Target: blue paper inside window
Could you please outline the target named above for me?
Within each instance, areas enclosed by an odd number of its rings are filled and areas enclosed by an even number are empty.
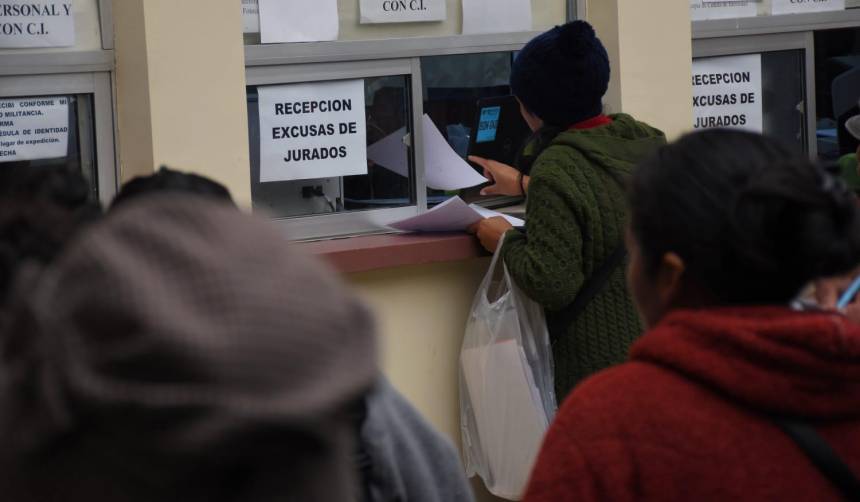
[[[483,108],[481,112],[476,139],[476,143],[485,143],[495,141],[497,133],[501,111],[501,107],[498,106]]]

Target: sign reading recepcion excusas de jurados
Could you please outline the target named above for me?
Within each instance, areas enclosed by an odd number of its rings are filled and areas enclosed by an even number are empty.
[[[351,80],[258,87],[260,138],[260,182],[269,182],[336,177],[367,174],[367,151],[364,80]]]
[[[54,0],[0,0],[0,48],[57,47],[75,46],[75,33],[73,3],[69,0],[64,1]]]
[[[693,92],[694,124],[695,129],[721,128],[737,128],[761,133],[763,129],[762,82],[762,73],[761,54],[706,58],[694,59],[692,80]]]

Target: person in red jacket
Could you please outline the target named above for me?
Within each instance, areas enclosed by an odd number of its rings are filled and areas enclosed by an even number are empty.
[[[842,274],[860,263],[860,216],[853,193],[824,169],[796,156],[772,140],[746,132],[718,130],[692,134],[665,148],[637,168],[630,189],[631,219],[628,231],[629,280],[641,314],[650,330],[633,346],[629,362],[597,374],[577,387],[561,408],[545,440],[525,496],[526,502],[606,501],[799,500],[832,501],[858,498],[849,486],[860,474],[860,328],[836,312],[791,310],[789,303],[807,283],[818,277]],[[828,476],[784,429],[788,423],[807,428],[826,457],[844,469],[839,483]]]

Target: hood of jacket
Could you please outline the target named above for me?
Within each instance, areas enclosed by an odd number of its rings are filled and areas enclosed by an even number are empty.
[[[814,420],[843,420],[860,418],[860,328],[839,314],[822,312],[800,312],[780,307],[751,307],[680,311],[672,313],[633,346],[631,360],[650,363],[666,368],[700,384],[756,412]]]
[[[592,163],[629,172],[634,165],[653,154],[655,150],[666,143],[666,138],[663,132],[625,114],[611,115],[612,123],[602,126],[589,129],[575,129],[562,132],[552,141],[550,148],[561,146],[571,148],[577,151]]]

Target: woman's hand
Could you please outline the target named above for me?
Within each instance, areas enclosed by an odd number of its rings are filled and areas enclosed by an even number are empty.
[[[486,249],[491,253],[495,252],[501,239],[507,231],[514,227],[505,218],[499,217],[493,217],[479,221],[468,228],[468,233],[476,234],[482,245]]]
[[[840,297],[850,286],[856,276],[856,272],[849,276],[834,278],[822,279],[815,282],[815,295],[820,307],[830,310],[838,310],[837,303]],[[858,295],[841,311],[848,319],[856,323],[860,323],[860,295]]]
[[[516,196],[525,195],[524,191],[525,181],[527,177],[521,178],[519,171],[512,167],[497,161],[469,155],[468,160],[481,166],[484,171],[484,176],[495,184],[486,187],[481,190],[481,195],[505,195]]]

